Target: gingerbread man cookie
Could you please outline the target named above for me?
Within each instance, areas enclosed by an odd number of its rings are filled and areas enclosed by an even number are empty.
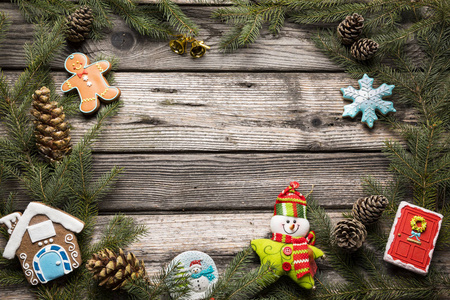
[[[81,112],[85,114],[91,114],[96,112],[100,108],[99,98],[105,102],[110,102],[116,100],[120,95],[120,89],[109,85],[103,74],[108,72],[111,66],[109,62],[105,60],[98,61],[91,64],[89,59],[85,54],[79,53],[73,53],[66,58],[65,65],[65,69],[70,73],[74,75],[68,79],[62,84],[61,89],[63,92],[67,92],[76,89],[81,99],[80,108]]]

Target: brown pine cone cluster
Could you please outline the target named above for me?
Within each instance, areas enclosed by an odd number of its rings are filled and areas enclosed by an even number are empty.
[[[68,29],[66,34],[68,40],[75,43],[84,41],[88,37],[91,30],[93,19],[93,14],[91,8],[87,6],[82,6],[70,15],[67,17]]]
[[[367,236],[367,233],[364,225],[360,222],[356,220],[352,219],[344,219],[337,223],[334,229],[333,236],[337,246],[349,252],[353,252],[357,250],[361,247]]]
[[[372,40],[367,38],[360,38],[362,31],[364,19],[361,15],[355,13],[352,15],[348,16],[338,25],[337,30],[338,34],[341,39],[342,44],[347,45],[351,45],[350,51],[352,55],[356,60],[361,61],[365,61],[370,59],[374,56],[378,49],[379,44]]]
[[[332,238],[337,246],[349,252],[353,252],[360,248],[365,240],[367,235],[367,232],[365,226],[372,224],[378,221],[388,204],[388,199],[382,195],[373,195],[363,198],[359,198],[354,204],[352,210],[352,215],[353,219],[345,219],[338,222],[333,231]]]
[[[119,249],[119,254],[117,254],[108,249],[105,249],[93,255],[92,259],[88,260],[86,264],[86,268],[93,273],[94,279],[99,281],[99,286],[104,286],[109,289],[116,290],[122,288],[127,283],[129,279],[134,279],[138,277],[141,277],[148,281],[148,279],[143,260],[139,261],[134,254],[130,252],[126,255],[122,249]]]
[[[70,133],[70,127],[69,123],[65,121],[65,115],[62,107],[57,104],[59,103],[50,100],[50,90],[43,86],[40,90],[36,90],[32,97],[33,99],[31,113],[35,118],[34,123],[35,129],[36,145],[39,151],[43,154],[47,161],[54,162],[62,160],[64,156],[70,153],[72,149]]]
[[[374,195],[367,197],[363,198],[359,198],[354,204],[352,210],[352,214],[353,218],[359,221],[365,225],[369,225],[374,223],[379,220],[383,212],[388,204],[387,198],[382,195]]]

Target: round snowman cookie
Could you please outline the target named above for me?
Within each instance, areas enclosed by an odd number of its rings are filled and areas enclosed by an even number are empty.
[[[218,270],[212,258],[208,255],[199,251],[187,251],[180,254],[173,259],[172,263],[179,262],[182,271],[186,272],[191,277],[189,277],[191,292],[185,297],[183,299],[195,300],[204,298],[209,289],[218,279]]]

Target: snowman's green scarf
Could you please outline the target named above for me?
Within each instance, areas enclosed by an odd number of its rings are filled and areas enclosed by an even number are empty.
[[[310,267],[308,249],[308,240],[304,237],[291,237],[293,236],[277,233],[273,233],[272,237],[271,239],[275,241],[294,245],[293,246],[293,265],[295,272],[297,278],[299,279],[303,276],[311,272]]]

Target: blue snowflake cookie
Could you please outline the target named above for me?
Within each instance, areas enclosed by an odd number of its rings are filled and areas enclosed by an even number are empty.
[[[374,123],[378,118],[375,112],[377,108],[384,115],[390,112],[396,112],[392,102],[383,100],[382,97],[392,95],[392,91],[395,85],[388,85],[384,83],[377,88],[373,88],[373,83],[374,79],[369,77],[366,73],[363,78],[358,81],[360,89],[358,90],[351,86],[344,88],[340,88],[344,99],[348,99],[353,101],[353,103],[344,106],[344,110],[343,117],[347,116],[353,118],[360,112],[362,112],[362,117],[361,122],[365,122],[369,128],[372,128]]]

